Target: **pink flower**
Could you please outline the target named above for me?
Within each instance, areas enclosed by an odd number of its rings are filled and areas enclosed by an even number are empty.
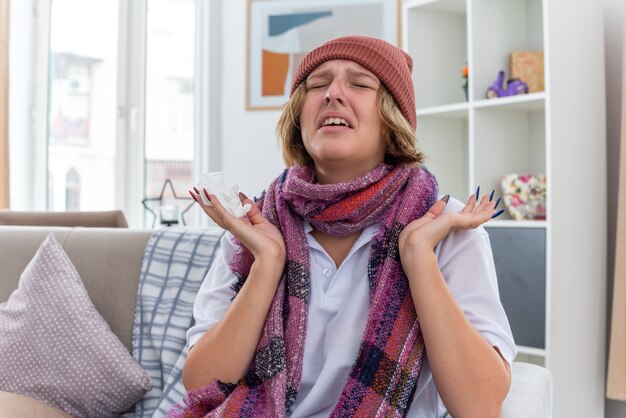
[[[511,206],[516,207],[517,207],[524,204],[524,203],[518,195],[513,195],[512,197]]]

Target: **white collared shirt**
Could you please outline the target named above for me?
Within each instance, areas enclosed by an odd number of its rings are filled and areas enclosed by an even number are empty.
[[[345,385],[359,349],[369,313],[369,289],[367,266],[372,240],[378,229],[378,224],[364,229],[341,265],[337,269],[332,259],[310,233],[313,229],[305,222],[304,229],[310,253],[311,267],[311,288],[307,330],[304,350],[301,388],[291,410],[291,417],[329,417]],[[506,361],[511,363],[517,352],[508,322],[500,301],[488,234],[482,226],[474,230],[452,232],[435,249],[442,274],[452,294],[471,323],[491,345],[497,347]],[[228,233],[222,238],[221,249],[199,291],[193,310],[196,323],[187,333],[188,345],[193,346],[205,332],[221,320],[234,295],[231,286],[238,280],[228,266],[235,252]],[[446,410],[438,394],[426,359],[422,367],[414,399],[408,414],[412,418],[442,417]],[[464,205],[457,200],[451,198],[445,211],[459,211]]]

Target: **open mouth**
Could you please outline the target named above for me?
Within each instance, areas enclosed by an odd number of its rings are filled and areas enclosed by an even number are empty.
[[[350,128],[352,127],[350,125],[345,119],[341,118],[326,118],[322,123],[321,127],[332,126],[344,126]]]

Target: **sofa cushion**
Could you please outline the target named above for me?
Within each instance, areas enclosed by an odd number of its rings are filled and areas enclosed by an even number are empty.
[[[533,364],[516,361],[512,365],[512,382],[511,387],[503,405],[501,418],[548,418],[552,416],[552,379],[551,372],[546,368]]]
[[[63,410],[72,416],[93,417],[113,416],[130,408],[151,388],[150,378],[135,361],[95,309],[76,270],[52,233],[44,241],[22,274],[18,288],[11,295],[6,303],[0,305],[0,390],[26,395]]]

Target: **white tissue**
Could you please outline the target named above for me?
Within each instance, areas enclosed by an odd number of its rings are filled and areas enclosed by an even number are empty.
[[[227,211],[236,217],[243,217],[251,208],[251,204],[242,205],[238,195],[238,184],[229,182],[224,172],[211,172],[201,176],[198,186],[203,203],[209,206],[212,206],[204,192],[205,188],[209,194],[214,194]]]

